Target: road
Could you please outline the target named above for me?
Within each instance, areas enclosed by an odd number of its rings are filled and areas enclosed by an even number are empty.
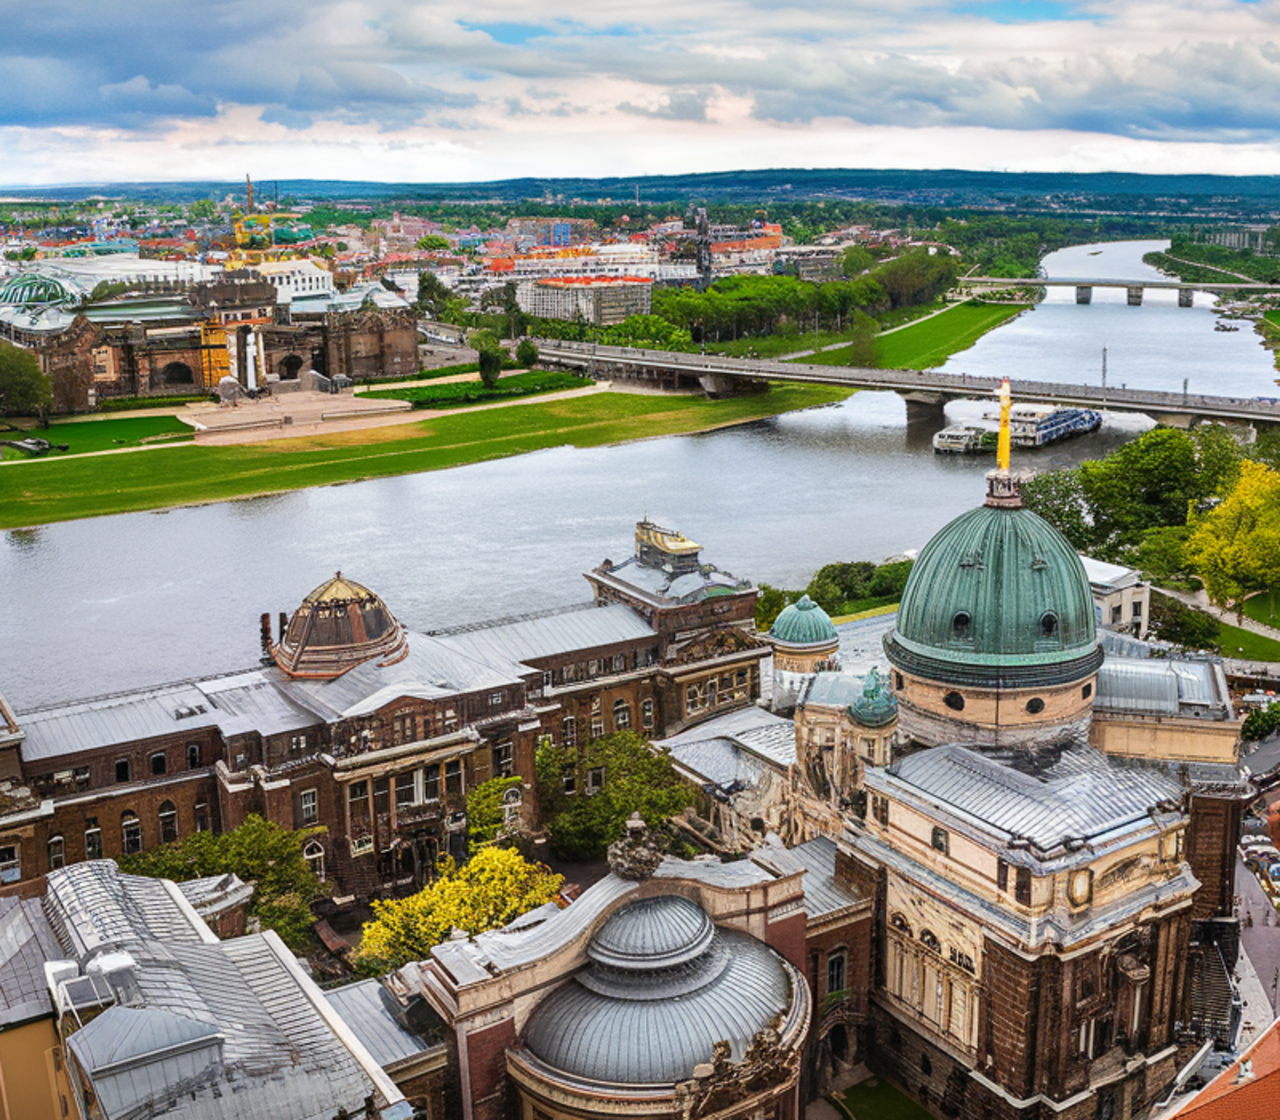
[[[1273,1010],[1280,1012],[1280,999],[1277,995],[1277,980],[1280,976],[1280,917],[1250,870],[1241,862],[1237,861],[1236,878],[1236,892],[1240,899],[1241,937],[1246,951],[1271,1001]],[[1252,926],[1246,919],[1252,915]]]

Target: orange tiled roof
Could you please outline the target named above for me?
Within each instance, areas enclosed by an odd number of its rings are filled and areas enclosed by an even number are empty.
[[[1168,1120],[1262,1120],[1269,1117],[1280,1117],[1280,1020],[1277,1020],[1234,1062]],[[1242,1077],[1244,1064],[1249,1062],[1250,1077]]]

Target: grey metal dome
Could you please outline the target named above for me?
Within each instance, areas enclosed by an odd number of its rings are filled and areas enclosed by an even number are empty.
[[[546,1065],[569,1076],[616,1085],[671,1085],[691,1078],[694,1066],[711,1061],[715,1042],[728,1041],[733,1062],[741,1060],[754,1035],[780,1013],[786,1015],[796,997],[786,965],[770,947],[743,932],[715,928],[700,907],[685,899],[668,895],[625,906],[601,931],[614,947],[622,943],[631,959],[624,968],[602,963],[597,936],[588,950],[594,962],[575,979],[546,998],[532,1014],[525,1039],[529,1050]],[[683,954],[680,963],[655,965],[638,940],[647,930],[653,933],[659,962]],[[703,947],[690,958],[687,949],[698,942]],[[705,942],[702,921],[711,929]]]
[[[693,960],[707,949],[715,933],[715,927],[706,913],[694,902],[679,896],[664,896],[642,900],[626,905],[614,914],[597,933],[588,946],[588,956],[595,962],[613,967],[648,971],[664,969]]]

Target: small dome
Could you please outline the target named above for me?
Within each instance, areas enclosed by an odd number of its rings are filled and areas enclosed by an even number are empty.
[[[407,638],[402,628],[378,595],[361,585],[345,578],[340,573],[307,595],[289,622],[282,640],[272,648],[272,655],[278,666],[292,677],[335,678],[355,666],[376,658],[386,665],[401,660],[408,653]]]
[[[702,954],[714,937],[715,927],[706,913],[692,901],[678,896],[668,896],[642,900],[628,905],[616,912],[593,938],[587,952],[591,960],[617,968],[648,970],[661,969],[684,963]]]
[[[666,895],[631,904],[618,911],[589,944],[590,966],[541,1002],[531,1015],[525,1041],[530,1051],[553,1069],[573,1077],[615,1085],[672,1085],[691,1078],[694,1066],[711,1061],[716,1042],[728,1041],[733,1062],[741,1061],[755,1034],[805,996],[793,989],[792,977],[781,957],[764,943],[744,933],[716,928],[702,909],[687,899]],[[624,956],[627,964],[604,963]]]
[[[769,636],[776,641],[795,646],[816,645],[826,645],[838,641],[838,634],[827,612],[806,594],[798,601],[789,605],[780,612],[769,632]]]
[[[1014,687],[1021,685],[1066,683],[1092,673],[1101,661],[1091,589],[1079,557],[1059,531],[1036,514],[1015,504],[1001,506],[989,503],[957,517],[930,539],[913,567],[904,590],[895,628],[884,642],[888,658],[895,667],[925,678],[959,684]]]
[[[856,722],[868,728],[876,728],[886,726],[897,718],[898,710],[897,699],[881,680],[877,669],[873,667],[866,680],[862,694],[849,708],[849,713]]]

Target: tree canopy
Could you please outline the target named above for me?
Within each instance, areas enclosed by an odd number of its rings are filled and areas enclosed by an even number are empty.
[[[446,857],[439,865],[439,877],[422,891],[403,900],[374,901],[374,920],[364,926],[361,943],[352,960],[363,975],[377,975],[427,957],[432,947],[446,940],[455,928],[471,935],[504,926],[523,914],[552,900],[563,884],[563,876],[550,871],[545,865],[527,860],[514,848],[484,847],[460,868]]]
[[[1240,467],[1238,481],[1221,502],[1193,519],[1192,530],[1185,547],[1186,557],[1203,580],[1211,599],[1222,607],[1233,603],[1238,606],[1248,594],[1268,589],[1280,582],[1280,472],[1260,463],[1245,461]]]
[[[555,851],[568,859],[587,859],[603,854],[608,845],[625,834],[625,821],[637,811],[650,828],[657,828],[694,802],[694,791],[676,772],[669,753],[655,748],[634,731],[623,731],[595,740],[581,748],[547,743],[537,751],[536,764],[539,807]]]
[[[274,929],[295,951],[307,947],[313,918],[308,904],[324,894],[324,887],[303,855],[303,846],[314,831],[291,831],[251,813],[238,828],[223,833],[197,832],[181,840],[117,860],[121,869],[127,873],[180,881],[222,874],[233,873],[256,887],[249,909],[265,927]]]
[[[46,417],[52,405],[51,381],[40,369],[37,359],[31,352],[5,342],[0,342],[0,415],[12,415]]]

